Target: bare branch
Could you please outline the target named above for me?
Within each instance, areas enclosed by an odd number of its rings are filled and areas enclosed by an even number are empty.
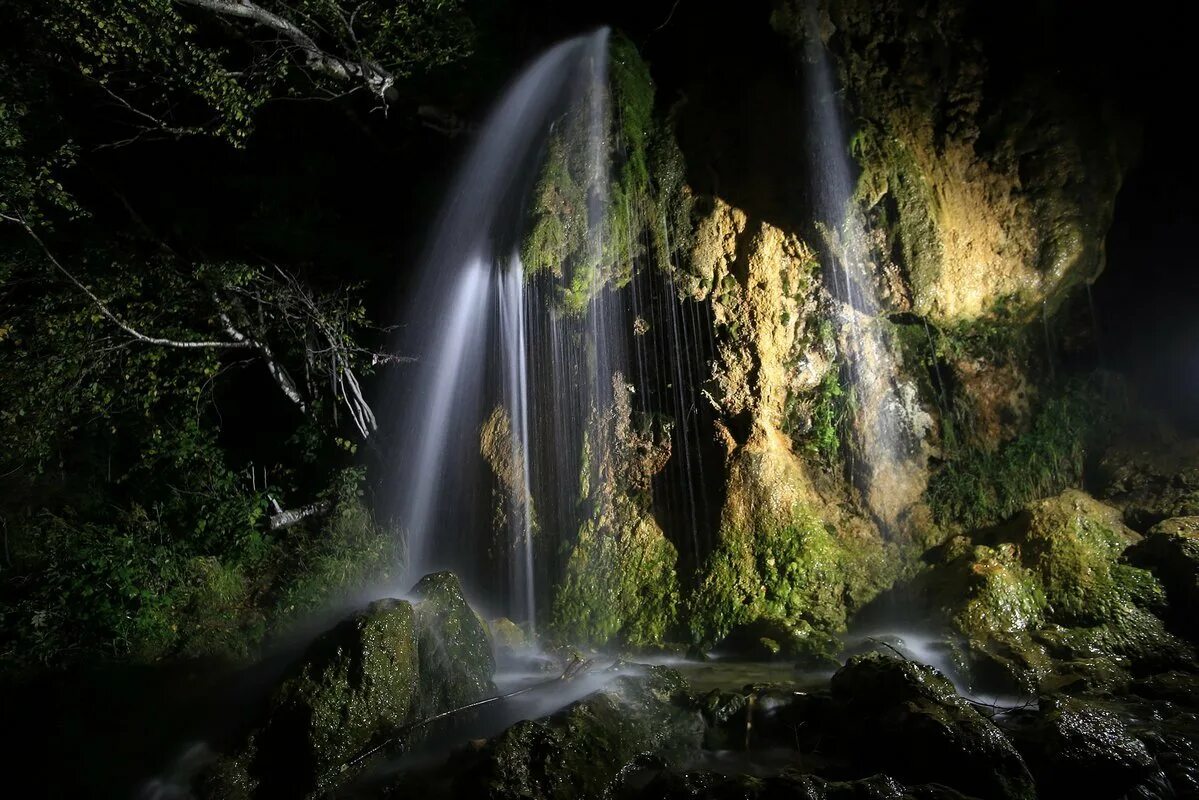
[[[277,501],[271,498],[272,505],[280,510],[270,516],[270,530],[278,530],[292,526],[308,518],[326,513],[330,510],[331,504],[327,501],[316,502],[295,509],[283,510],[278,505]]]
[[[202,340],[198,341],[177,340],[147,335],[131,326],[117,315],[94,293],[72,273],[66,269],[32,227],[20,216],[14,216],[0,213],[0,218],[18,225],[36,242],[50,263],[88,297],[104,316],[133,338],[144,343],[183,349],[234,349],[251,347],[252,343],[245,340],[223,341]]]

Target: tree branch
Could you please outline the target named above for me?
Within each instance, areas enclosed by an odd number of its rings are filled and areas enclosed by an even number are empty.
[[[88,297],[104,316],[133,338],[144,343],[183,349],[235,349],[252,347],[253,343],[247,340],[223,341],[202,340],[198,341],[177,340],[147,335],[131,326],[117,315],[94,293],[72,273],[66,269],[32,227],[20,216],[0,214],[0,219],[18,224],[35,241],[51,264]]]
[[[363,82],[371,92],[386,103],[388,91],[395,82],[394,76],[380,65],[370,60],[355,62],[337,57],[323,50],[307,33],[290,21],[247,0],[175,0],[176,3],[202,9],[223,16],[243,19],[271,30],[290,41],[303,53],[305,62],[310,67],[338,80]]]

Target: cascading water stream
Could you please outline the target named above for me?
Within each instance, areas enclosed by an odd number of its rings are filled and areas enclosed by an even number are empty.
[[[815,181],[815,204],[832,262],[826,271],[836,307],[839,346],[844,360],[843,374],[850,386],[855,453],[862,461],[851,467],[869,510],[888,536],[901,524],[904,513],[916,501],[923,489],[923,472],[917,463],[917,425],[922,424],[907,407],[905,394],[914,397],[914,387],[903,387],[876,288],[876,267],[871,261],[865,221],[853,202],[854,184],[832,73],[827,54],[814,32],[819,30],[814,7],[809,9],[808,30],[813,32],[807,50],[806,89],[811,110],[812,171]]]
[[[577,318],[554,308],[552,283],[528,275],[518,255],[529,197],[551,131],[564,115],[581,106],[587,116],[587,150],[594,188],[589,198],[589,247],[601,254],[608,163],[606,62],[607,29],[558,44],[539,58],[515,81],[490,116],[453,185],[427,253],[401,348],[421,355],[397,405],[402,419],[392,512],[407,537],[406,584],[434,569],[453,569],[469,581],[482,575],[488,550],[487,477],[480,456],[480,427],[493,404],[503,407],[507,470],[500,480],[508,497],[508,542],[504,542],[508,612],[532,623],[536,615],[534,485],[577,484],[582,431],[591,410],[603,405],[615,365],[610,292],[597,285],[586,288],[591,298],[585,313]],[[551,469],[539,469],[535,456],[539,451],[565,454]],[[551,504],[563,518],[576,512],[569,496]],[[552,420],[549,432],[537,420]]]

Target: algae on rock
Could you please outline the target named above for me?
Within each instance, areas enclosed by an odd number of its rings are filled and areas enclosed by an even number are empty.
[[[675,624],[679,600],[676,570],[677,552],[653,517],[650,501],[650,482],[670,456],[670,440],[665,431],[646,420],[635,420],[629,399],[630,389],[619,372],[613,376],[613,404],[609,409],[594,411],[588,427],[585,450],[595,457],[584,458],[580,505],[587,510],[570,550],[564,574],[554,597],[552,625],[555,635],[567,641],[598,646],[620,642],[634,647],[656,645],[666,641]]]

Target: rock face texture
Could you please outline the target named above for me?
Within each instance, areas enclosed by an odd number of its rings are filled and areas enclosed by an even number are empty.
[[[817,37],[833,52],[855,123],[851,147],[863,169],[858,195],[874,229],[886,235],[878,244],[883,263],[892,256],[906,278],[910,310],[938,324],[990,318],[1027,319],[1056,308],[1069,290],[1103,270],[1103,242],[1125,165],[1102,108],[1089,108],[1035,76],[1006,85],[1009,76],[998,74],[971,30],[970,7],[955,2],[877,3],[831,0],[812,13],[804,2],[785,3],[776,14],[775,26],[805,48]]]

